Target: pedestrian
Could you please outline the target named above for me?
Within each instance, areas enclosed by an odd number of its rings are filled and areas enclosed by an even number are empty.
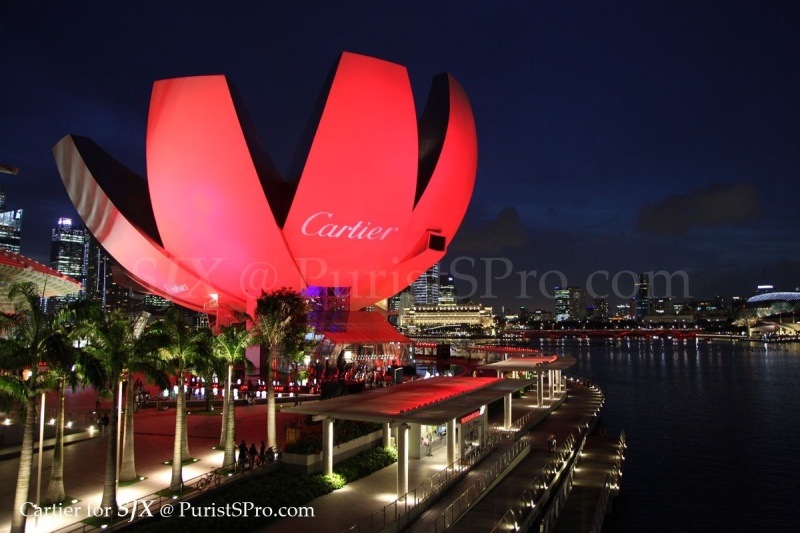
[[[262,464],[265,463],[266,459],[266,450],[265,441],[262,440],[259,454],[260,460]]]
[[[246,443],[243,438],[239,446],[239,467],[243,470],[247,456],[248,451]]]
[[[255,459],[258,453],[258,451],[256,448],[255,443],[251,443],[251,445],[249,451],[249,466],[251,470],[253,469],[254,465]]]
[[[108,432],[108,428],[110,420],[108,415],[106,412],[101,419],[102,423],[102,434],[107,436]]]

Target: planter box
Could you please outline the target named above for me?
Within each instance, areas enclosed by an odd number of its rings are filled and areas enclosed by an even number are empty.
[[[382,430],[379,430],[353,440],[333,447],[333,464],[335,465],[352,457],[368,449],[376,447],[380,445],[382,440]],[[322,453],[305,455],[286,453],[281,453],[281,460],[285,469],[295,472],[307,474],[313,474],[322,472]]]

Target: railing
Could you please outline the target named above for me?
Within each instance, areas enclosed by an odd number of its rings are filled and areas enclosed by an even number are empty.
[[[575,435],[570,433],[565,441],[543,468],[541,472],[522,493],[517,499],[515,506],[507,510],[495,526],[493,531],[527,530],[541,517],[540,532],[548,532],[555,525],[558,515],[566,502],[572,487],[574,471],[586,442],[587,437],[596,423],[599,412],[599,407],[590,415],[585,416],[578,422],[578,436],[582,441],[574,454]],[[560,484],[560,488],[554,495],[551,491]],[[548,510],[542,515],[544,508]],[[568,467],[565,477],[564,470]]]
[[[570,434],[530,484],[520,495],[515,502],[515,506],[507,510],[495,526],[492,531],[497,532],[507,531],[512,528],[516,530],[528,530],[533,522],[539,518],[552,496],[552,490],[563,480],[563,473],[570,460],[574,455],[575,438],[573,434]]]
[[[536,417],[551,411],[551,406],[566,396],[566,391],[558,392],[557,390],[555,398],[547,398],[543,399],[542,404],[533,408],[527,412],[521,417],[513,421],[510,427],[507,429],[501,424],[493,424],[491,428],[491,433],[498,436],[499,438],[514,439],[519,438],[519,433]]]
[[[444,531],[453,525],[487,489],[511,463],[515,459],[530,445],[527,441],[519,440],[503,453],[498,461],[493,464],[490,468],[481,473],[478,479],[456,498],[434,522],[434,531]]]
[[[623,429],[620,434],[620,438],[613,468],[611,472],[606,476],[589,531],[591,533],[600,533],[609,502],[619,491],[619,483],[625,459],[625,450],[627,446],[627,438]]]
[[[484,445],[479,454],[458,460],[436,473],[409,491],[402,497],[387,505],[382,509],[373,513],[343,531],[350,532],[370,532],[381,531],[390,525],[400,521],[407,525],[421,514],[422,508],[419,504],[424,504],[427,500],[441,493],[492,451],[497,444],[495,440],[490,440]]]

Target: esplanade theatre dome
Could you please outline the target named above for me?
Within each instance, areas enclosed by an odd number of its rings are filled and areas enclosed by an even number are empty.
[[[738,313],[734,323],[743,324],[747,321],[759,320],[760,319],[795,313],[800,317],[800,292],[771,292],[756,295],[748,299],[745,304]]]

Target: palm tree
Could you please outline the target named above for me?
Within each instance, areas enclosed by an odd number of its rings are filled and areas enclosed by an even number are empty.
[[[182,473],[182,461],[189,458],[188,443],[188,437],[186,429],[186,405],[184,387],[184,375],[194,361],[200,359],[207,359],[211,357],[211,332],[206,328],[199,329],[190,327],[182,318],[180,308],[174,307],[168,310],[164,319],[160,321],[156,327],[156,331],[165,338],[166,342],[161,349],[162,358],[173,363],[175,370],[177,390],[175,436],[173,449],[172,476],[170,484],[170,490],[181,491],[183,486]]]
[[[14,304],[14,312],[0,318],[3,327],[9,334],[0,340],[0,367],[11,372],[0,375],[0,390],[20,402],[24,412],[23,436],[10,532],[24,532],[27,513],[20,512],[28,503],[33,460],[34,423],[36,415],[36,398],[53,386],[52,379],[39,371],[39,363],[45,363],[47,355],[61,354],[70,349],[62,333],[54,329],[41,308],[39,291],[33,283],[13,284],[9,291],[9,298]]]
[[[155,383],[159,388],[164,389],[169,387],[169,380],[162,361],[158,356],[158,352],[163,342],[162,337],[146,326],[151,314],[143,312],[131,317],[133,325],[133,333],[135,341],[133,356],[126,365],[126,389],[125,408],[123,414],[123,435],[119,481],[132,481],[137,479],[135,463],[134,438],[134,415],[135,411],[133,383],[132,378],[133,374],[143,374],[148,383]]]
[[[232,394],[232,375],[234,365],[239,362],[245,362],[249,368],[253,366],[245,356],[246,348],[255,342],[253,334],[240,325],[233,325],[229,326],[223,326],[219,334],[214,337],[214,353],[217,359],[226,364],[227,376],[225,387],[223,409],[224,444],[224,455],[222,464],[223,468],[233,468],[235,464],[235,452],[236,448],[235,437],[235,412]]]
[[[84,351],[78,348],[71,326],[75,325],[76,316],[80,316],[83,304],[79,302],[59,311],[52,323],[54,328],[63,334],[70,344],[65,350],[51,354],[49,372],[57,379],[58,405],[56,420],[56,434],[50,480],[43,504],[54,505],[63,501],[66,496],[63,477],[64,457],[63,453],[65,422],[65,392],[68,385],[75,392],[78,385],[90,385],[96,388],[101,388],[106,378],[101,362]]]
[[[266,351],[267,380],[267,446],[272,447],[277,447],[275,398],[273,360],[277,351],[286,340],[295,339],[299,331],[305,331],[307,324],[307,302],[293,291],[287,288],[282,288],[268,293],[263,293],[256,303],[256,312],[254,329],[261,345],[261,349]]]
[[[89,354],[103,362],[106,372],[106,380],[102,391],[113,396],[113,406],[119,405],[122,384],[136,355],[136,342],[133,323],[125,314],[118,310],[103,315],[98,307],[92,313],[76,325],[75,334],[86,340],[87,344],[83,349]],[[103,491],[101,506],[109,516],[117,513],[117,468],[118,460],[117,437],[117,409],[111,409]]]

